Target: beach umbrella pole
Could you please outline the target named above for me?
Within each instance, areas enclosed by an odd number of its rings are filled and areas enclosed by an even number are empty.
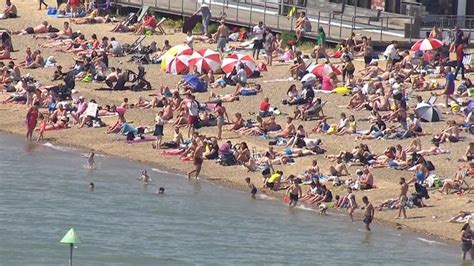
[[[74,244],[72,243],[69,244],[70,248],[70,252],[69,261],[69,266],[72,266],[72,264],[73,250]]]

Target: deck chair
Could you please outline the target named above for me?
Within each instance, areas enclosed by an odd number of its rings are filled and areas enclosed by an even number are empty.
[[[429,96],[431,97],[427,100],[427,104],[434,105],[437,100],[438,97],[434,96]]]
[[[141,35],[130,45],[126,52],[129,54],[138,52],[141,44],[147,36],[145,35]]]
[[[166,19],[164,16],[157,24],[155,30],[156,33],[160,33],[161,34],[166,35],[166,33],[163,27],[163,24]]]
[[[143,5],[138,15],[137,20],[139,22],[141,22],[145,16],[148,12],[150,7],[145,5]]]

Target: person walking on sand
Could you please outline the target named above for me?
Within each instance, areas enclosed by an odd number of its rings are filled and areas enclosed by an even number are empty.
[[[401,177],[403,178],[400,178],[400,185],[399,204],[399,210],[397,219],[399,219],[401,218],[401,214],[403,214],[403,219],[407,219],[406,210],[406,206],[408,202],[408,200],[407,193],[409,188],[407,183],[406,182],[405,178]]]
[[[208,36],[208,29],[209,23],[211,16],[211,12],[208,5],[207,6],[206,0],[202,0],[198,1],[200,3],[200,7],[193,15],[193,16],[198,14],[200,12],[202,16],[202,28],[201,30],[203,35]]]
[[[230,121],[227,113],[225,107],[222,106],[222,102],[219,102],[216,104],[215,111],[217,114],[217,122],[218,132],[217,136],[218,140],[221,140],[222,138],[222,127],[224,126],[225,122],[225,117],[229,123],[229,121]]]
[[[257,188],[256,187],[251,181],[252,180],[248,177],[245,178],[246,183],[250,190],[251,197],[252,199],[256,199]]]
[[[462,259],[465,260],[466,258],[466,253],[470,252],[469,253],[472,261],[473,259],[473,252],[472,239],[473,235],[469,222],[468,222],[464,224],[461,230],[461,234],[462,250]]]
[[[45,0],[38,0],[39,2],[39,9],[37,10],[41,10],[43,4],[45,6],[45,10],[46,8],[47,10],[48,6],[44,1]]]
[[[202,168],[203,160],[203,155],[204,147],[202,141],[200,140],[193,139],[192,141],[192,145],[196,147],[193,153],[193,162],[195,169],[189,172],[188,173],[188,178],[191,178],[191,175],[194,174],[196,179],[200,179],[198,177]]]
[[[367,196],[363,196],[362,200],[365,205],[365,212],[363,221],[365,225],[365,227],[367,231],[371,231],[370,226],[371,222],[373,221],[374,215],[374,208],[372,204],[373,203],[370,203]]]
[[[225,21],[221,19],[220,24],[215,35],[217,45],[217,49],[221,56],[222,57],[226,46],[229,33],[229,29],[228,28],[225,24]]]
[[[302,190],[300,185],[301,181],[299,178],[296,178],[288,188],[286,192],[288,197],[289,197],[289,204],[290,208],[291,206],[295,207],[298,202],[299,198],[301,198],[302,194]],[[287,178],[291,180],[295,177],[292,175],[291,175]]]

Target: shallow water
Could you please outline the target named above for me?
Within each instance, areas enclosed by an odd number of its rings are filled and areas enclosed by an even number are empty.
[[[70,227],[75,228],[81,242],[74,250],[74,265],[254,265],[258,264],[337,265],[451,265],[459,263],[460,252],[457,246],[416,234],[405,233],[377,224],[373,224],[373,233],[364,232],[362,222],[347,223],[347,217],[338,215],[323,217],[310,211],[289,208],[275,200],[251,200],[248,194],[227,189],[202,181],[188,181],[182,176],[151,171],[151,167],[103,156],[95,157],[99,169],[91,171],[84,168],[85,158],[81,153],[56,150],[53,146],[29,144],[14,136],[0,134],[0,265],[68,265],[68,245],[60,244],[59,240]],[[145,187],[136,179],[144,168],[149,170],[154,183]],[[166,187],[165,196],[159,196],[154,193],[160,185]],[[96,187],[94,193],[88,190],[88,182],[94,182]]]

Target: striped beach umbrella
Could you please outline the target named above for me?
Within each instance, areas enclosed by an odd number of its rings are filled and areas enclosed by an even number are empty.
[[[162,71],[166,71],[167,69],[167,63],[176,56],[179,55],[186,55],[190,56],[193,54],[193,50],[189,46],[182,44],[171,47],[162,57],[161,66]]]
[[[331,64],[312,64],[307,68],[307,72],[312,73],[321,78],[328,75],[333,72],[337,75],[341,75],[341,71],[336,67]]]
[[[426,103],[420,103],[416,109],[415,108],[415,112],[420,119],[425,122],[437,122],[441,120],[441,118],[440,111],[434,106],[430,104]]]
[[[416,42],[411,48],[412,51],[425,51],[432,50],[440,48],[444,45],[443,42],[437,39],[433,38],[424,38],[426,39],[422,39]]]
[[[231,73],[235,66],[239,63],[244,63],[245,65],[247,75],[250,76],[257,69],[257,65],[255,61],[252,56],[244,54],[229,54],[222,62],[222,69],[224,73]]]
[[[182,74],[186,73],[189,69],[189,60],[190,56],[188,55],[178,55],[168,60],[166,67],[166,72],[175,75]]]
[[[203,48],[192,54],[189,60],[189,68],[192,69],[197,66],[197,71],[200,73],[206,72],[210,70],[214,71],[214,72],[221,68],[221,58],[219,53],[215,51],[209,49]]]

